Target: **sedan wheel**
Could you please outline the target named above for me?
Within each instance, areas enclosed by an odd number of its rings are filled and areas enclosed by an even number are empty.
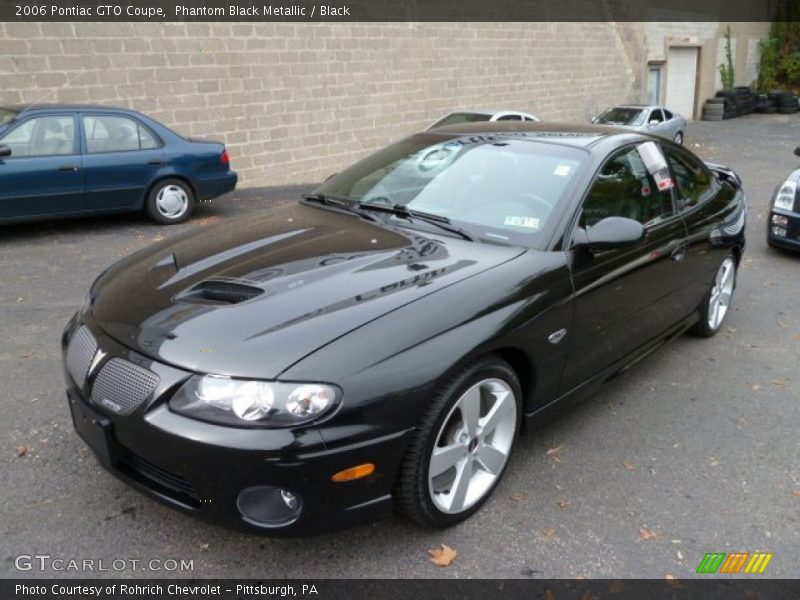
[[[711,337],[719,331],[729,311],[735,286],[737,265],[733,255],[728,255],[723,261],[717,272],[700,310],[700,321],[695,325],[693,332],[703,337]]]
[[[682,132],[679,132],[675,134],[674,138],[674,142],[681,145],[683,144],[683,136]]]
[[[149,216],[160,223],[167,224],[178,223],[186,220],[193,212],[195,201],[192,191],[186,183],[177,179],[166,179],[156,184],[149,193],[146,208]]]
[[[518,380],[512,369],[500,359],[489,357],[464,369],[452,379],[434,401],[415,435],[401,473],[398,495],[399,507],[414,520],[423,525],[441,527],[462,521],[476,511],[490,495],[506,468],[517,432],[520,413],[519,404],[521,396]]]

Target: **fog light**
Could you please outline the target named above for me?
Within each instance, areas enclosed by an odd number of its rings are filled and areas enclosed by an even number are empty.
[[[295,522],[302,512],[302,501],[299,496],[287,490],[271,486],[254,486],[244,489],[239,495],[237,501],[237,507],[245,521],[260,527],[283,527]]]
[[[772,226],[771,229],[772,235],[773,235],[777,237],[785,237],[787,233],[787,231],[784,227],[776,226]]]
[[[784,228],[788,226],[788,217],[781,215],[772,215],[772,223],[779,226],[784,227]]]

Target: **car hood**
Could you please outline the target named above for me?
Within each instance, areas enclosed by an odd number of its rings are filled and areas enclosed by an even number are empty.
[[[383,226],[340,212],[298,203],[281,205],[264,214],[242,216],[217,225],[201,227],[138,252],[112,266],[92,285],[91,315],[100,328],[117,341],[153,359],[198,372],[237,376],[273,378],[308,354],[355,329],[413,301],[519,256],[525,249],[482,244],[439,235]]]

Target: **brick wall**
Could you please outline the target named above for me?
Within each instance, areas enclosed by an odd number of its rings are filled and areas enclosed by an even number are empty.
[[[243,185],[275,185],[317,181],[376,148],[422,128],[449,110],[479,106],[511,107],[531,111],[545,119],[586,122],[595,111],[612,103],[642,99],[642,68],[646,60],[643,26],[620,23],[445,23],[344,24],[130,23],[1,23],[0,28],[0,103],[51,102],[99,103],[137,108],[188,136],[210,136],[227,142]]]

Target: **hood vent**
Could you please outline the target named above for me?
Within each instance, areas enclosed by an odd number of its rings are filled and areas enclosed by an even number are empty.
[[[254,298],[264,293],[263,288],[258,287],[233,280],[224,280],[217,279],[202,281],[193,287],[184,294],[181,299],[195,301],[205,301],[226,304],[237,304]]]

